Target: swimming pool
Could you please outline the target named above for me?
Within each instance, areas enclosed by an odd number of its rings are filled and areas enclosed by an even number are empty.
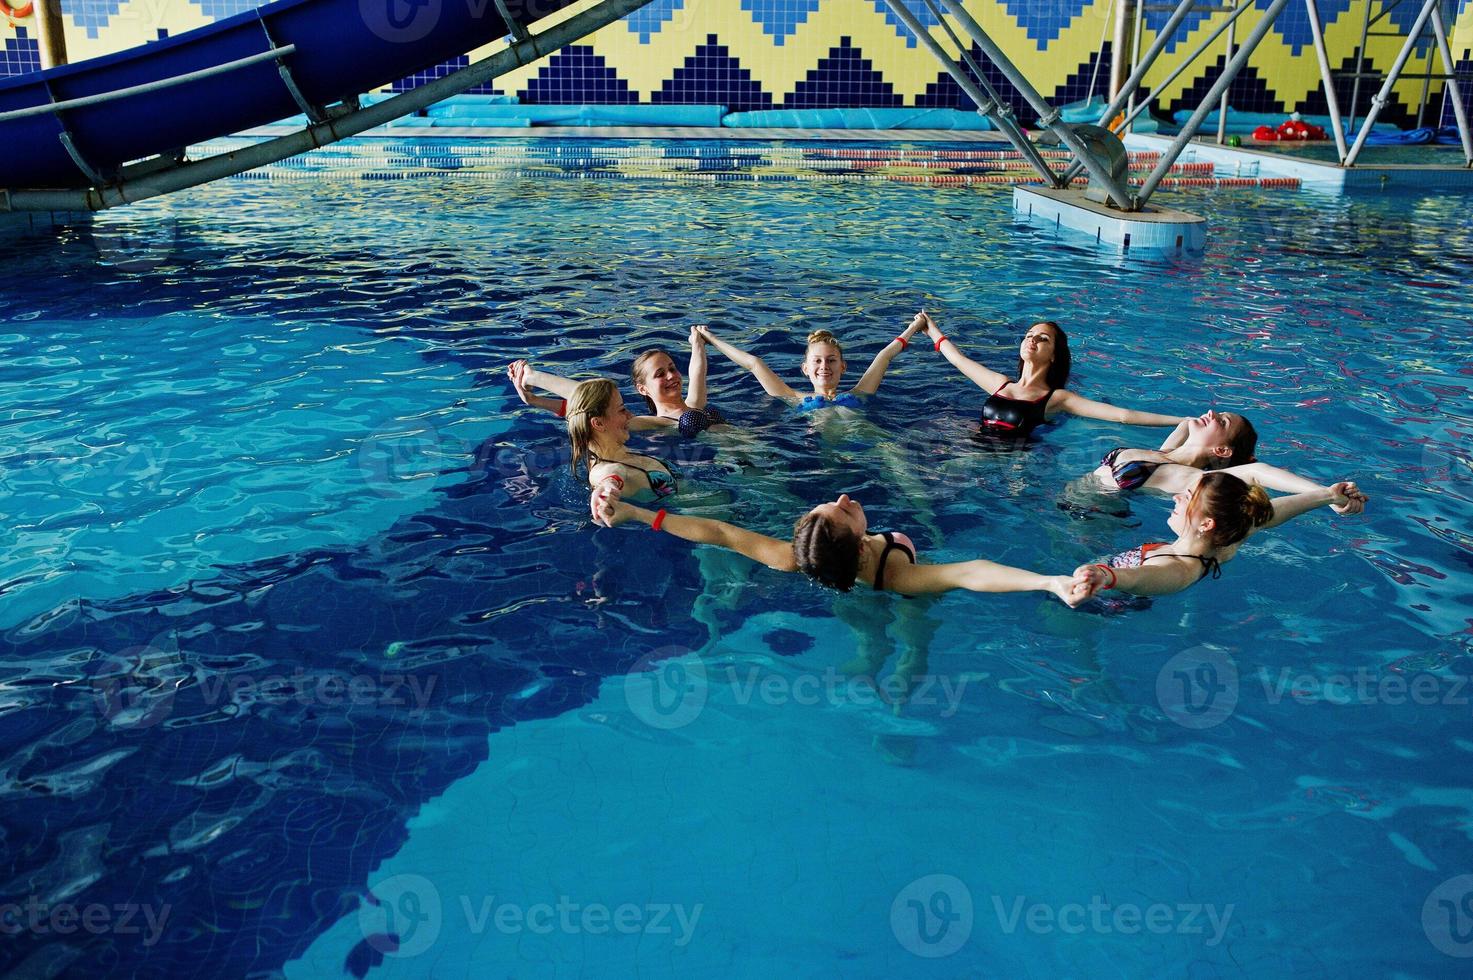
[[[1337,974],[1354,965],[1425,976],[1462,973],[1470,847],[1470,415],[1468,404],[1473,235],[1462,199],[1404,195],[1362,200],[1230,190],[1162,198],[1210,217],[1209,253],[1190,261],[1115,257],[1012,221],[1008,188],[922,188],[882,183],[545,181],[502,174],[478,179],[228,181],[31,240],[3,273],[4,659],[0,659],[4,968],[60,973],[372,976],[824,974],[864,975]],[[714,561],[647,529],[592,530],[555,420],[520,410],[501,370],[521,355],[553,370],[624,375],[634,353],[708,320],[794,375],[805,328],[830,327],[849,345],[851,373],[924,302],[977,357],[1005,366],[1029,317],[1052,316],[1071,332],[1079,391],[1147,410],[1247,412],[1264,435],[1259,455],[1325,481],[1355,476],[1373,500],[1360,518],[1316,514],[1254,539],[1218,580],[1123,613],[1074,612],[1038,597],[949,596],[931,606],[834,598],[795,577]],[[1075,506],[1065,487],[1134,431],[1071,418],[1022,451],[999,452],[969,439],[981,394],[916,343],[864,415],[792,417],[718,357],[711,401],[742,428],[725,438],[647,443],[676,462],[712,513],[777,534],[810,504],[850,491],[878,525],[907,529],[930,560],[986,557],[1052,572],[1160,532],[1168,504],[1140,496],[1097,512]],[[926,679],[901,710],[849,679],[857,662]]]

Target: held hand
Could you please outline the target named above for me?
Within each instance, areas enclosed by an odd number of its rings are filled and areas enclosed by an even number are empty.
[[[1334,498],[1330,506],[1335,513],[1342,515],[1349,515],[1358,514],[1363,511],[1368,498],[1353,481],[1344,481],[1333,485],[1329,489]]]
[[[1111,578],[1099,564],[1080,565],[1074,572],[1071,581],[1071,594],[1074,598],[1072,605],[1076,605],[1104,590]]]
[[[1069,607],[1075,608],[1089,597],[1076,590],[1074,580],[1071,576],[1061,575],[1048,576],[1048,589]]]
[[[589,502],[591,518],[595,524],[612,527],[619,523],[617,510],[621,507],[628,507],[621,502],[623,483],[618,477],[612,477],[601,481],[592,491]]]
[[[942,335],[940,329],[928,313],[924,309],[918,313],[918,317],[922,318],[923,322],[923,328],[931,339],[936,342]]]
[[[525,404],[530,404],[530,391],[527,376],[531,369],[527,361],[523,360],[518,360],[511,363],[506,370],[520,400]]]
[[[705,325],[695,325],[691,327],[689,335],[689,343],[692,348],[705,345],[708,341],[704,332],[706,328]]]
[[[699,338],[702,343],[712,343],[714,340],[714,335],[708,325],[702,324],[698,324],[692,328],[693,335],[699,335]]]

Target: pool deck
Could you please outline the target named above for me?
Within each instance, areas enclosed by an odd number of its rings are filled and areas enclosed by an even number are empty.
[[[1326,192],[1378,191],[1393,189],[1438,190],[1456,192],[1473,190],[1473,170],[1464,165],[1363,163],[1346,169],[1333,162],[1308,159],[1251,147],[1230,147],[1204,140],[1191,143],[1183,152],[1179,162],[1212,162],[1221,177],[1230,167],[1234,175],[1290,177],[1300,180],[1303,187]],[[1129,151],[1164,152],[1172,142],[1172,138],[1148,134],[1129,134],[1124,141]],[[1460,152],[1453,158],[1463,163]]]
[[[900,130],[696,127],[602,127],[584,126],[486,127],[431,127],[390,125],[371,130],[356,138],[404,139],[408,138],[571,139],[693,140],[921,142],[1008,144],[1007,137],[996,131],[914,129]],[[246,131],[238,135],[252,137],[276,137],[298,132],[301,127],[269,126]]]

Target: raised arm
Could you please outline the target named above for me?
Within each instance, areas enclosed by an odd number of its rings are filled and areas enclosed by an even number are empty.
[[[1000,593],[1034,591],[1050,591],[1071,606],[1083,599],[1071,599],[1069,592],[1071,581],[1070,576],[1049,576],[980,559],[956,563],[901,565],[887,570],[885,583],[888,590],[913,595],[937,593],[960,589],[976,592]]]
[[[761,358],[746,352],[717,337],[708,327],[702,326],[697,328],[708,342],[729,359],[754,375],[768,394],[795,403],[801,400],[799,395],[770,369]]]
[[[1255,531],[1276,527],[1294,518],[1321,506],[1329,506],[1340,514],[1360,513],[1367,499],[1353,482],[1343,481],[1328,487],[1322,487],[1311,491],[1275,498],[1271,502],[1273,510],[1273,517]]]
[[[925,319],[918,313],[910,324],[895,338],[879,351],[852,392],[857,395],[871,395],[875,393],[883,379],[893,358],[907,347],[912,337],[925,327]]]
[[[689,341],[691,350],[687,374],[688,387],[686,401],[693,408],[704,409],[707,401],[706,383],[707,379],[708,361],[705,338],[702,333],[703,326],[695,326],[690,330]]]
[[[704,518],[666,513],[661,523],[661,529],[693,543],[710,544],[734,551],[779,571],[792,572],[798,569],[791,542],[776,539],[726,523]],[[659,513],[615,500],[605,510],[599,522],[611,527],[632,520],[652,526]]]
[[[515,361],[508,369],[509,375],[514,367],[521,364],[523,379],[528,386],[551,392],[559,397],[564,399],[571,398],[578,382],[532,368],[530,363],[524,360]]]
[[[1314,492],[1325,488],[1315,482],[1278,467],[1263,463],[1252,463],[1226,468],[1220,471],[1237,476],[1247,482],[1256,484],[1281,493],[1292,494]]]
[[[1051,412],[1066,412],[1083,417],[1124,424],[1144,426],[1177,426],[1184,421],[1182,416],[1137,411],[1085,398],[1072,391],[1065,390],[1055,393],[1048,407]]]
[[[979,387],[991,394],[1009,382],[1009,378],[974,361],[962,354],[955,344],[946,337],[928,314],[923,311],[919,314],[925,318],[927,335],[941,354],[956,368]]]
[[[551,398],[537,394],[531,390],[529,376],[539,374],[530,368],[526,361],[518,360],[508,366],[507,373],[520,400],[528,406],[552,412],[560,417],[564,415],[566,402],[565,398]],[[555,379],[561,381],[565,379]]]

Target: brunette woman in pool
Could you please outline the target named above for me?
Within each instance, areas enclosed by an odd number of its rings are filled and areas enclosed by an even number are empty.
[[[967,358],[925,312],[921,312],[929,338],[949,362],[990,395],[981,409],[983,432],[1021,439],[1054,414],[1067,413],[1106,421],[1145,426],[1175,426],[1184,421],[1183,417],[1132,410],[1087,399],[1067,388],[1072,363],[1066,334],[1055,322],[1041,321],[1031,325],[1020,344],[1018,374],[1015,380]]]
[[[916,563],[914,544],[900,532],[871,532],[862,505],[843,494],[836,501],[816,506],[796,522],[792,541],[781,540],[715,520],[652,511],[615,500],[606,501],[595,516],[596,522],[611,526],[636,520],[694,543],[716,544],[783,572],[800,571],[821,584],[847,593],[858,580],[876,590],[911,595],[938,593],[958,589],[980,592],[1048,591],[1069,603],[1073,583],[1069,575],[1048,576],[983,560],[931,565]]]
[[[1258,530],[1274,527],[1320,506],[1329,506],[1338,514],[1354,514],[1362,511],[1365,499],[1353,482],[1339,482],[1333,486],[1271,499],[1261,486],[1252,485],[1224,471],[1202,473],[1193,490],[1176,493],[1174,509],[1167,522],[1178,538],[1172,543],[1146,543],[1101,562],[1077,567],[1070,587],[1071,603],[1080,602],[1103,591],[1113,589],[1138,595],[1164,595],[1181,591],[1210,575],[1218,577],[1221,564],[1232,559],[1243,541]]]
[[[633,416],[630,427],[637,430],[677,426],[682,435],[692,437],[710,427],[727,424],[719,412],[707,406],[706,378],[708,362],[706,342],[699,332],[699,327],[690,330],[690,355],[688,367],[689,392],[682,391],[682,376],[670,354],[658,348],[642,352],[633,363],[631,373],[633,383],[648,409],[648,414]],[[577,382],[535,369],[525,360],[518,360],[508,366],[508,373],[522,401],[531,406],[562,414]],[[553,392],[559,398],[548,398],[531,392],[533,387]]]
[[[879,351],[857,384],[846,392],[838,391],[847,367],[838,339],[828,330],[814,331],[808,336],[802,370],[812,386],[812,394],[805,396],[780,379],[763,360],[717,337],[709,327],[696,327],[717,350],[754,375],[767,393],[803,410],[837,406],[855,408],[861,405],[860,399],[877,391],[894,357],[906,348],[914,335],[924,328],[924,320],[918,315],[899,335]]]
[[[1285,493],[1301,493],[1324,489],[1313,481],[1255,459],[1258,435],[1251,423],[1241,414],[1209,411],[1201,416],[1184,420],[1158,450],[1117,447],[1107,453],[1092,476],[1107,490],[1131,491],[1141,488],[1169,494],[1192,490],[1206,470],[1232,474],[1249,483]]]

